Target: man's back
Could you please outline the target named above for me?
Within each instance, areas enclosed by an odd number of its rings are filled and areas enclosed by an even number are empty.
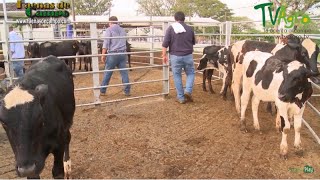
[[[10,43],[10,50],[12,53],[12,57],[13,59],[18,58],[24,58],[25,56],[25,51],[24,47],[23,42],[19,42],[15,43]],[[21,36],[16,32],[15,31],[11,31],[9,34],[9,40],[12,41],[19,41],[23,40]]]
[[[124,38],[118,38],[114,39],[106,39],[104,44],[103,48],[107,48],[110,51],[125,51],[126,49],[126,39]],[[118,25],[119,24],[115,24],[108,28],[107,29],[105,33],[105,37],[113,37],[122,36],[126,36],[126,34],[125,30]]]
[[[165,38],[164,37],[163,45],[164,47],[168,47],[169,45],[169,53],[173,55],[182,56],[190,54],[192,54],[193,50],[193,46],[195,43],[194,33],[192,28],[184,23],[185,22],[180,22],[180,23],[184,28],[186,32],[180,33],[175,33],[174,28],[171,26],[168,27]]]

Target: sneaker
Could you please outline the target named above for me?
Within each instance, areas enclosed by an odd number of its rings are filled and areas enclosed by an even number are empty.
[[[129,93],[125,93],[125,96],[131,96],[131,94]]]
[[[100,91],[100,96],[106,96],[106,93],[101,93]]]
[[[193,102],[193,99],[191,94],[189,93],[185,93],[184,96],[187,102]]]

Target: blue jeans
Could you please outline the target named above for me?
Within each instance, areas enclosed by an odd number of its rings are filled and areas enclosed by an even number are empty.
[[[24,62],[22,61],[20,62],[12,62],[12,66],[14,71],[16,75],[16,77],[20,78],[21,77],[24,75],[23,69],[24,67]]]
[[[189,93],[191,94],[193,90],[193,87],[195,75],[195,70],[194,65],[193,56],[194,55],[190,54],[185,56],[180,56],[170,55],[170,61],[173,74],[174,82],[177,93],[177,98],[180,100],[184,100],[184,92]],[[186,85],[185,90],[183,89],[182,76],[182,70],[183,68],[187,76],[186,81]]]
[[[118,69],[126,68],[127,59],[127,55],[121,54],[123,55],[117,55],[107,56],[106,64],[105,66],[105,70],[108,70],[115,69],[115,67],[120,68]],[[104,86],[109,85],[110,80],[113,73],[113,71],[109,71],[104,73],[104,77],[101,86]],[[122,77],[122,83],[129,83],[128,70],[120,70],[120,73]],[[126,94],[130,94],[130,85],[124,85],[124,93]],[[106,88],[101,88],[100,91],[102,93],[106,93],[107,88],[105,87]]]

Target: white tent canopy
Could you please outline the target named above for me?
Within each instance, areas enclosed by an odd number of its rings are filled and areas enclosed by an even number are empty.
[[[127,24],[135,26],[148,26],[151,24],[148,22],[152,21],[154,26],[155,25],[162,25],[163,22],[174,22],[174,17],[170,16],[130,16],[126,17],[122,16],[117,16],[118,20],[124,24]],[[90,23],[91,22],[102,22],[107,23],[109,18],[109,16],[92,16],[78,15],[76,16],[75,17],[75,21],[78,22]],[[220,23],[220,22],[211,18],[191,17],[192,18],[186,17],[186,22],[191,22],[195,25],[200,25],[198,26],[204,25],[206,26],[212,24],[212,25]],[[70,16],[69,18],[71,22],[72,21],[72,17]]]

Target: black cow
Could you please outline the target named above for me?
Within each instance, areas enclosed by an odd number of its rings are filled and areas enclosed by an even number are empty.
[[[48,41],[41,43],[38,47],[37,43],[29,44],[27,50],[29,57],[36,57],[40,55],[40,57],[46,57],[50,55],[57,56],[75,56],[77,53],[79,49],[79,42],[75,40],[73,41],[53,42],[48,42]],[[69,58],[65,59],[66,64],[68,64],[70,68],[70,69],[75,70],[75,58]],[[73,68],[72,66],[73,63]]]
[[[40,52],[40,47],[39,43],[35,42],[29,42],[28,46],[27,47],[27,54],[29,58],[39,58],[41,57]]]
[[[103,40],[98,40],[98,53],[101,54],[102,54]],[[126,51],[128,52],[132,52],[131,49],[132,47],[130,43],[129,44],[127,40],[126,43]],[[132,55],[128,54],[128,60],[129,68],[131,68],[131,56]]]
[[[91,42],[89,41],[81,41],[79,44],[79,49],[78,54],[81,55],[88,55],[92,54],[91,49]],[[88,71],[89,71],[89,64],[90,66],[90,71],[92,71],[92,57],[80,57],[79,60],[80,64],[79,66],[79,70],[81,70],[82,66],[82,61],[84,62],[85,66],[85,70]]]
[[[126,50],[127,52],[131,52],[131,44],[127,42],[129,41],[126,41],[126,42]],[[128,60],[129,68],[131,68],[131,54],[128,54]]]
[[[49,56],[35,64],[31,65],[23,77],[19,79],[11,86],[1,102],[0,109],[0,121],[6,132],[15,156],[17,174],[21,177],[36,178],[40,178],[40,174],[44,167],[47,156],[51,153],[54,155],[54,163],[52,173],[54,178],[60,178],[69,177],[71,170],[71,163],[69,155],[69,145],[71,137],[70,128],[72,126],[75,107],[74,86],[72,72],[64,62],[53,56]]]
[[[67,41],[61,42],[56,43],[56,51],[57,55],[55,56],[75,56],[77,53],[79,49],[79,42],[75,40],[71,41]],[[73,71],[75,70],[76,61],[75,58],[68,58],[64,60],[66,61],[66,62]],[[73,67],[72,69],[72,65],[73,63]]]
[[[218,66],[217,62],[219,58],[218,59],[218,54],[217,52],[224,46],[220,46],[212,45],[213,46],[208,46],[203,49],[203,55],[201,59],[197,68],[197,70],[201,70],[204,69],[203,73],[203,91],[207,91],[206,88],[206,84],[205,82],[207,78],[209,89],[211,93],[215,93],[212,87],[211,81],[214,69],[205,69],[207,66],[208,62],[210,62],[215,66],[212,68],[218,68]]]

